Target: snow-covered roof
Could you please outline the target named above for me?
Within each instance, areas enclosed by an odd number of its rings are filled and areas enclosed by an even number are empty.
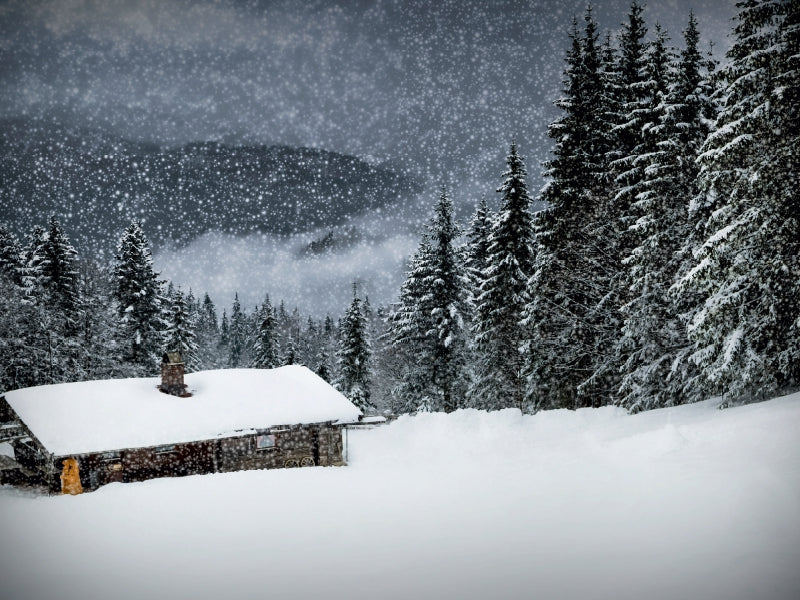
[[[307,368],[293,365],[272,369],[231,369],[197,372],[184,376],[191,396],[186,399],[158,392],[159,378],[107,380],[46,385],[7,392],[5,398],[22,420],[49,451],[56,455],[65,455],[211,439],[274,426],[333,421],[350,422],[357,420],[361,413],[348,399]]]

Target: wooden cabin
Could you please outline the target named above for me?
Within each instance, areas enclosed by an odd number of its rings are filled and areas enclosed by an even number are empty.
[[[13,452],[0,452],[0,483],[41,486],[53,493],[76,493],[94,490],[107,483],[143,481],[148,479],[256,469],[344,465],[342,427],[359,419],[362,413],[339,392],[305,367],[293,365],[272,369],[229,369],[194,373],[174,379],[176,372],[162,368],[163,379],[131,379],[68,383],[15,390],[0,398],[0,450],[11,447]],[[165,364],[182,367],[179,356],[165,356]]]

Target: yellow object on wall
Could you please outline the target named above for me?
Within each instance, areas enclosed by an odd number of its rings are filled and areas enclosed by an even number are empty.
[[[63,468],[61,478],[62,494],[69,494],[74,495],[83,493],[82,486],[80,480],[78,461],[74,458],[63,459]]]

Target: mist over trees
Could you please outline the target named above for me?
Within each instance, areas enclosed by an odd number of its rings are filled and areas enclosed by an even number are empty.
[[[51,217],[48,230],[34,226],[24,245],[4,226],[0,226],[0,344],[0,389],[5,390],[51,383],[107,378],[157,376],[163,352],[181,352],[187,372],[220,368],[273,368],[287,364],[303,364],[351,394],[357,390],[365,408],[369,408],[371,366],[360,344],[369,349],[370,332],[366,326],[367,313],[357,296],[338,330],[330,316],[321,321],[303,317],[296,308],[289,313],[282,301],[274,308],[267,294],[262,305],[246,310],[235,293],[230,306],[223,307],[221,320],[216,304],[206,292],[199,301],[191,290],[184,292],[155,273],[149,243],[140,222],[132,222],[120,236],[114,261],[106,265],[79,256],[59,222]],[[338,352],[343,364],[335,370],[331,357]]]
[[[798,199],[799,3],[788,0],[752,0],[741,3],[726,64],[720,68],[703,49],[700,23],[689,13],[676,49],[669,32],[647,23],[641,3],[634,1],[617,38],[599,32],[591,10],[573,21],[557,106],[561,114],[548,128],[554,151],[544,166],[545,186],[535,198],[519,140],[511,144],[505,172],[498,171],[497,209],[483,197],[466,227],[456,222],[449,191],[430,192],[431,210],[394,305],[374,308],[356,293],[339,320],[306,318],[266,295],[261,306],[243,307],[237,295],[221,308],[208,296],[173,288],[153,271],[150,249],[141,224],[133,221],[120,237],[113,262],[105,265],[79,257],[58,220],[31,229],[22,243],[9,228],[0,225],[0,389],[83,379],[154,375],[162,352],[181,350],[190,370],[237,367],[271,368],[285,364],[305,364],[367,411],[403,412],[517,408],[526,411],[618,405],[635,412],[722,396],[724,404],[759,399],[800,386],[800,203]],[[539,213],[530,211],[535,199],[546,205]]]

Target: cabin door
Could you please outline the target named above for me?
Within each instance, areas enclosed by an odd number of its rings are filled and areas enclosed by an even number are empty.
[[[83,490],[80,479],[79,468],[77,459],[73,458],[68,458],[63,460],[63,467],[61,477],[62,494],[69,494],[74,495],[83,493]]]

